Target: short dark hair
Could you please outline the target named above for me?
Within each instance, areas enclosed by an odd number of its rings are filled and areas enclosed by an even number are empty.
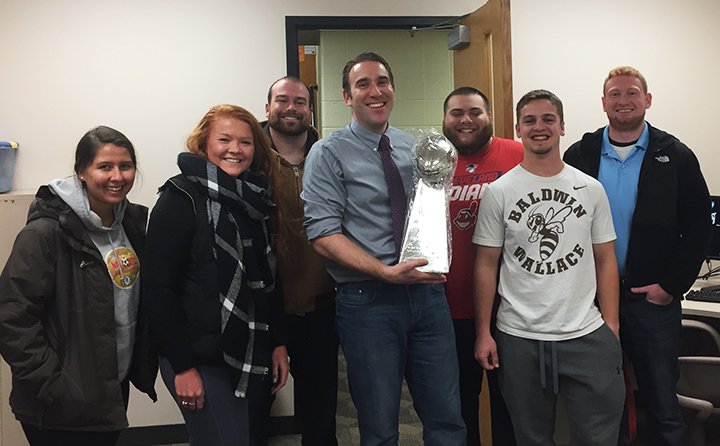
[[[342,76],[342,89],[349,95],[351,95],[351,89],[349,81],[349,71],[357,64],[366,61],[373,61],[384,65],[388,73],[391,86],[394,88],[394,78],[391,67],[383,57],[373,52],[366,52],[360,54],[346,63],[343,69]]]
[[[88,131],[80,140],[77,145],[75,156],[74,171],[78,174],[91,164],[100,148],[107,144],[111,144],[128,149],[134,167],[137,168],[136,156],[134,146],[124,134],[112,128],[105,126],[98,126]]]
[[[271,84],[268,90],[267,99],[267,103],[270,104],[272,97],[272,89],[277,83],[281,81],[286,80],[302,85],[305,87],[308,93],[308,99],[311,99],[312,95],[309,88],[302,80],[295,76],[290,75],[284,76],[278,79]]]
[[[478,89],[473,87],[467,86],[462,86],[464,87],[459,87],[452,91],[445,99],[443,105],[443,112],[446,113],[449,100],[455,96],[466,96],[477,95],[481,96],[484,101],[486,110],[490,109],[490,102],[487,96]]]
[[[564,114],[562,101],[553,93],[547,90],[537,89],[538,90],[533,90],[525,94],[518,102],[516,108],[516,112],[518,123],[520,119],[520,110],[530,102],[537,100],[549,100],[556,108],[561,122],[564,123]]]

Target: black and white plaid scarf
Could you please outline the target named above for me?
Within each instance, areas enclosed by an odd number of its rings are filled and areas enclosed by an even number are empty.
[[[269,246],[266,222],[273,206],[265,175],[257,175],[247,170],[237,177],[231,177],[214,164],[190,153],[181,153],[178,158],[178,165],[185,177],[196,185],[201,194],[205,196],[208,222],[214,233],[213,253],[216,261],[219,296],[221,308],[222,348],[225,362],[231,366],[234,372],[235,396],[244,398],[253,393],[263,376],[270,372],[272,345],[269,332],[270,312],[257,310],[268,307],[267,302],[258,301],[269,298],[274,289],[275,259]]]

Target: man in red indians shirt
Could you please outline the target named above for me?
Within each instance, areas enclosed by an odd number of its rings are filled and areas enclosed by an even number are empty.
[[[467,427],[467,446],[479,446],[479,396],[481,388],[483,369],[474,357],[475,327],[472,294],[475,249],[472,242],[482,186],[495,180],[523,160],[523,147],[521,143],[513,140],[493,137],[492,115],[488,98],[480,91],[471,87],[460,87],[450,93],[444,103],[443,133],[458,150],[459,158],[452,185],[450,201],[450,213],[452,232],[452,262],[445,286],[455,330],[456,344],[460,373],[460,389],[463,417]],[[490,389],[493,444],[508,446],[516,445],[511,422],[497,385],[496,372],[488,372],[488,380]]]

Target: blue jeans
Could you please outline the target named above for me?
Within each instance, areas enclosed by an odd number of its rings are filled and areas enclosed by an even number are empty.
[[[682,315],[680,301],[676,299],[664,307],[647,301],[643,296],[621,298],[620,307],[620,334],[622,346],[632,363],[643,407],[648,417],[648,433],[643,437],[646,444],[682,446],[689,443],[684,422],[676,393],[676,384],[679,376],[678,359],[682,327],[681,323]]]
[[[398,445],[398,420],[403,376],[407,382],[415,409],[423,425],[424,444],[428,446],[446,446],[465,445],[465,427],[461,416],[458,379],[458,367],[452,322],[442,285],[396,285],[375,281],[339,284],[336,300],[337,323],[340,340],[348,364],[348,378],[352,398],[357,410],[362,446]]]

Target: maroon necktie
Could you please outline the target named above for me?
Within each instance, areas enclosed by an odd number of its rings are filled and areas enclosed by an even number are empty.
[[[391,148],[389,139],[386,135],[382,135],[380,141],[378,149],[380,153],[384,172],[389,194],[393,232],[395,245],[396,255],[399,256],[400,252],[407,209],[407,200],[405,191],[399,171],[391,156]]]

